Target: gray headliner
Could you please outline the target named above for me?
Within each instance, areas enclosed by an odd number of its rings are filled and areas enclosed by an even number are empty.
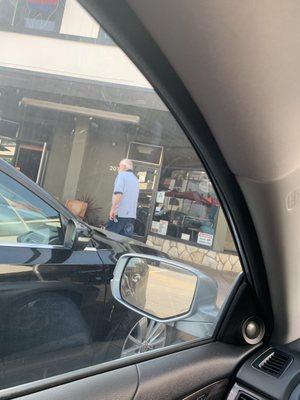
[[[300,143],[300,82],[299,78],[300,62],[300,2],[296,0],[243,0],[139,0],[127,0],[164,53],[200,108],[231,170],[237,177],[253,217],[261,244],[270,285],[275,319],[275,340],[286,341],[298,338],[300,327],[300,291],[298,287],[300,280],[300,270],[297,263],[300,258],[300,247],[297,240],[300,232],[300,206],[288,211],[286,205],[286,196],[300,187],[299,153]]]

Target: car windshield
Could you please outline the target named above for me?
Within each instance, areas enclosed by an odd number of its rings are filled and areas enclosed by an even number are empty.
[[[14,192],[12,192],[0,184],[0,207],[7,207],[7,213],[3,214],[3,219],[8,219],[11,214],[11,219],[13,216],[21,218],[23,217],[27,219],[35,219],[43,217],[41,210],[28,203]]]
[[[0,226],[0,242],[24,242],[30,239],[34,242],[48,243],[50,238],[56,243],[59,236],[57,228],[60,226],[60,221],[56,212],[50,207],[35,196],[22,186],[11,181],[5,174],[1,174],[0,191],[0,213],[1,217]],[[15,185],[18,186],[19,191],[17,191]]]

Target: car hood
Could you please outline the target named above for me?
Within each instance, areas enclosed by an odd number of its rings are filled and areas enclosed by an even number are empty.
[[[93,246],[97,248],[101,252],[100,256],[103,256],[103,254],[113,255],[116,260],[123,254],[130,253],[138,253],[158,256],[167,258],[171,258],[168,255],[160,251],[150,247],[144,243],[134,239],[127,237],[108,231],[103,228],[96,227],[92,227],[93,231],[92,242]]]

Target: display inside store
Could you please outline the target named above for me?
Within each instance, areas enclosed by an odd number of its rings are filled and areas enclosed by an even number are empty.
[[[186,170],[173,170],[167,169],[162,172],[158,191],[156,197],[155,209],[151,226],[151,232],[157,234],[191,242],[206,247],[212,247],[214,238],[219,207],[219,203],[213,188],[206,174],[203,170],[194,171]]]

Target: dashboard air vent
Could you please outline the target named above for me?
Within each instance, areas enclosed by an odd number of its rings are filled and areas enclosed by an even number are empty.
[[[254,397],[247,393],[243,392],[239,392],[237,399],[238,400],[257,400]]]
[[[266,373],[271,375],[277,377],[277,378],[281,376],[290,364],[292,362],[292,358],[287,354],[282,352],[275,349],[271,350],[271,351],[264,355],[264,358],[259,360],[256,364],[255,362],[255,367],[265,372]]]

